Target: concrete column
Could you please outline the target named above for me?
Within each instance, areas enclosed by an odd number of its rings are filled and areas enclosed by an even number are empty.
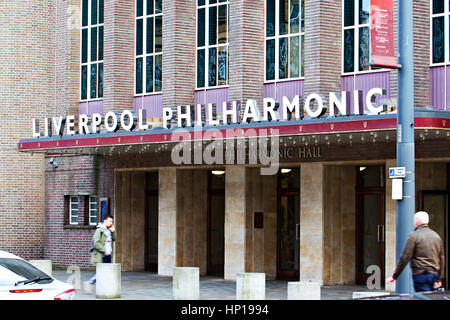
[[[230,166],[226,168],[225,195],[225,254],[224,279],[236,279],[236,274],[245,272],[245,253],[246,237],[245,239],[246,229],[245,211],[246,205],[246,168],[243,166]]]
[[[172,276],[174,267],[176,267],[176,256],[177,226],[177,172],[176,168],[163,168],[159,170],[159,212],[158,247],[158,275]]]
[[[101,299],[120,298],[121,290],[121,265],[117,263],[98,263],[96,266],[96,297]]]
[[[50,276],[52,276],[52,260],[29,260],[29,261],[32,265],[36,267]]]
[[[265,300],[265,273],[241,273],[237,275],[236,292],[236,300]]]
[[[173,271],[173,298],[176,300],[199,300],[199,267],[176,267]]]
[[[396,167],[396,160],[387,160],[385,166],[386,176],[385,180],[386,182],[385,195],[386,193],[385,206],[385,280],[392,276],[396,266],[396,200],[392,200],[392,181],[389,177],[389,167]],[[386,290],[395,292],[395,282],[388,285],[384,284]]]
[[[300,281],[323,281],[323,212],[323,165],[315,163],[302,163],[300,170],[300,184],[300,254]]]
[[[311,282],[288,282],[288,300],[321,300],[321,282]]]

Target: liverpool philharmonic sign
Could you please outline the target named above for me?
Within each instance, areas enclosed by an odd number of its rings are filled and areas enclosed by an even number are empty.
[[[238,101],[223,102],[222,117],[214,117],[213,104],[207,104],[208,125],[212,126],[259,121],[284,121],[292,119],[302,120],[306,114],[313,118],[318,118],[327,113],[331,116],[346,115],[350,113],[359,115],[364,113],[362,91],[356,90],[352,92],[330,93],[327,98],[320,94],[312,93],[303,100],[302,96],[298,95],[293,98],[283,97],[281,103],[277,103],[274,98],[264,98],[261,111],[255,100],[250,99],[240,105]],[[98,113],[90,115],[71,115],[48,118],[44,118],[44,131],[40,132],[39,119],[33,119],[32,126],[33,138],[57,136],[63,136],[65,131],[67,135],[76,135],[99,134],[102,127],[108,132],[115,132],[119,130],[131,131],[135,129],[144,130],[149,128],[145,109],[140,109],[137,117],[134,111],[126,110],[120,113],[112,112],[107,112],[104,116]],[[170,108],[163,108],[163,127],[169,129],[175,122],[179,127],[192,126],[203,126],[202,112],[205,112],[205,105],[197,104],[195,109],[191,106],[181,106]],[[385,111],[385,106],[376,104],[376,97],[387,94],[386,89],[374,88],[367,92],[365,99],[368,114],[376,114]],[[347,102],[353,99],[353,110],[349,110]],[[238,111],[238,106],[243,107],[243,113]],[[279,112],[280,106],[282,113]]]

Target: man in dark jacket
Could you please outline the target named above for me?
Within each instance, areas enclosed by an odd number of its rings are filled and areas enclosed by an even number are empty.
[[[409,236],[406,244],[403,250],[392,277],[385,281],[389,284],[395,281],[409,262],[412,270],[414,286],[416,292],[427,291],[431,291],[438,288],[442,285],[441,280],[445,274],[445,264],[444,249],[442,241],[439,235],[428,227],[429,216],[425,211],[416,212],[414,221],[415,231]]]

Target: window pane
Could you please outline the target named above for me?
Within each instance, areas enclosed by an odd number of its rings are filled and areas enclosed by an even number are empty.
[[[344,0],[344,26],[350,26],[354,25],[354,9],[355,11],[354,4],[354,0]]]
[[[162,16],[159,16],[155,18],[155,52],[162,52]]]
[[[219,37],[218,42],[219,44],[223,43],[227,43],[228,39],[227,38],[227,5],[223,5],[219,6]]]
[[[209,4],[212,4],[217,3],[217,0],[209,0]]]
[[[93,61],[97,61],[97,27],[93,27],[95,28],[91,28],[91,37],[90,41],[91,45],[90,47],[91,53],[90,61],[95,62]]]
[[[90,81],[90,98],[93,99],[97,97],[97,66],[96,64],[92,64],[91,66]]]
[[[216,48],[210,48],[209,51],[209,58],[208,67],[209,65],[208,72],[208,85],[211,86],[215,86],[216,84]]]
[[[153,56],[147,56],[146,59],[146,92],[153,92]]]
[[[304,30],[305,26],[305,0],[301,0],[301,32],[302,32],[306,31]]]
[[[433,63],[437,63],[444,62],[445,57],[444,32],[444,17],[436,17],[438,18],[433,18],[433,30],[432,41],[433,59]]]
[[[82,3],[82,26],[87,26],[88,24],[88,0],[83,0]]]
[[[137,17],[141,17],[143,14],[143,0],[136,0],[136,15]]]
[[[103,63],[99,63],[98,66],[98,98],[104,97],[103,96]]]
[[[301,76],[303,77],[305,73],[304,70],[305,52],[304,48],[305,48],[304,42],[305,36],[301,36]]]
[[[197,50],[197,87],[200,88],[204,87],[205,85],[205,50],[203,49],[199,50]]]
[[[289,54],[288,49],[288,38],[280,38],[279,43],[279,79],[284,79],[288,77],[288,58]]]
[[[359,71],[370,70],[369,61],[370,63],[370,32],[369,27],[362,27],[364,28],[359,28]]]
[[[433,0],[433,14],[443,13],[444,11],[444,0]]]
[[[279,0],[279,34],[282,35],[288,33],[288,26],[289,12],[288,14],[289,6],[289,0]]]
[[[104,23],[104,0],[99,0],[99,24],[100,24]]]
[[[268,37],[275,36],[275,0],[267,0],[266,5],[266,36]]]
[[[153,41],[154,34],[153,29],[153,17],[149,18],[147,18],[147,28],[146,33],[147,31],[146,38],[146,52],[148,53],[152,53],[154,52],[153,49],[154,44]]]
[[[155,14],[162,13],[163,8],[162,5],[162,0],[155,0]]]
[[[147,13],[145,14],[150,15],[154,13],[154,0],[147,0]]]
[[[140,19],[136,21],[136,55],[142,55],[143,53],[143,19]]]
[[[205,5],[205,0],[198,0],[197,4],[198,2],[198,6],[202,6]]]
[[[91,3],[91,24],[93,25],[97,24],[97,0],[92,0]]]
[[[228,47],[221,47],[219,48],[218,57],[218,85],[225,85],[227,84],[228,72],[227,64],[228,56]]]
[[[290,38],[290,68],[289,66],[290,73],[290,77],[292,78],[296,78],[300,76],[300,68],[299,64],[300,56],[299,40],[299,36],[295,36]]]
[[[142,93],[142,58],[137,58],[136,61],[136,67],[135,82],[136,94],[138,94]]]
[[[266,80],[274,80],[275,78],[275,39],[271,39],[273,40],[267,40],[266,43]]]
[[[291,0],[290,9],[290,33],[298,33],[299,31],[299,18],[300,20],[299,12],[300,14],[299,0]]]
[[[209,45],[212,45],[217,44],[217,7],[210,7],[209,10]]]
[[[155,58],[155,68],[154,66],[155,74],[155,92],[158,92],[162,90],[162,55],[156,55]]]
[[[88,58],[88,30],[87,28],[82,30],[82,54],[81,61],[82,63],[86,63]]]
[[[354,70],[354,29],[347,29],[349,30],[344,30],[344,72],[353,72]]]
[[[370,13],[370,0],[359,0],[359,24],[368,24],[370,23],[369,19]]]
[[[87,65],[83,65],[81,68],[81,99],[87,99]]]
[[[198,18],[197,29],[198,27],[197,34],[197,46],[200,47],[204,46],[205,44],[205,9],[203,8],[198,10]]]
[[[103,60],[103,26],[101,26],[100,28],[99,26],[98,43],[98,60]]]

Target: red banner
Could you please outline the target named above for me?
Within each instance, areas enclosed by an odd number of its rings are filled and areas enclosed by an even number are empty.
[[[371,56],[375,67],[397,68],[397,58],[395,57],[394,44],[394,21],[393,0],[370,0],[370,18],[371,40]]]

